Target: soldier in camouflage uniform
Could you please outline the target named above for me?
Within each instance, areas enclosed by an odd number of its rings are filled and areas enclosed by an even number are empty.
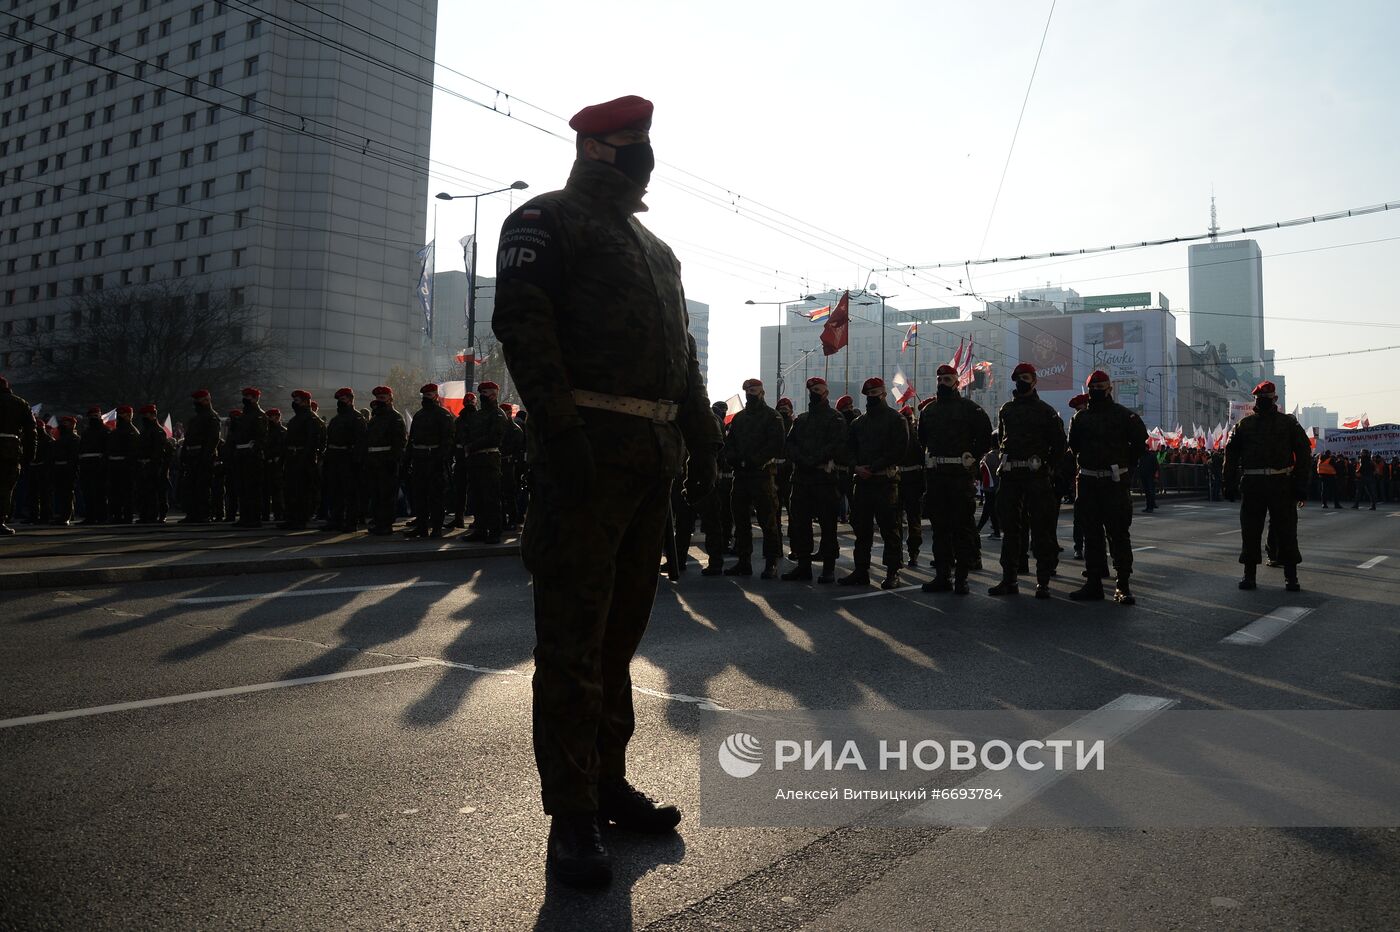
[[[1306,433],[1295,418],[1278,410],[1276,388],[1272,381],[1263,381],[1252,390],[1256,400],[1253,412],[1241,418],[1232,431],[1226,446],[1223,475],[1227,499],[1233,503],[1238,493],[1242,498],[1240,515],[1242,546],[1239,562],[1245,566],[1239,589],[1256,590],[1256,571],[1261,559],[1260,542],[1266,515],[1274,538],[1275,556],[1284,566],[1286,591],[1300,591],[1296,567],[1301,561],[1297,532],[1297,509],[1304,504],[1312,466],[1311,445]]]
[[[724,570],[723,562],[729,547],[732,530],[732,511],[729,497],[733,484],[733,474],[727,466],[721,465],[716,486],[711,492],[695,503],[694,507],[698,510],[707,558],[707,564],[701,571],[701,576],[720,576]],[[724,419],[727,413],[727,403],[721,401],[711,404],[711,411],[721,437],[725,436],[726,428]],[[721,464],[725,462],[722,446],[717,460]]]
[[[204,523],[209,520],[214,466],[219,444],[220,422],[213,410],[211,395],[207,389],[197,389],[191,396],[195,412],[188,425],[180,451],[180,495],[186,515],[180,523]]]
[[[286,510],[284,519],[276,526],[281,529],[294,530],[305,529],[315,506],[310,497],[313,487],[313,475],[318,471],[321,432],[320,419],[311,409],[311,393],[298,389],[291,393],[293,416],[287,427],[287,443],[283,474],[283,482]]]
[[[288,428],[282,423],[280,408],[273,407],[266,410],[267,430],[264,452],[262,519],[280,521],[285,517],[285,502],[283,484],[283,465],[286,454]]]
[[[524,430],[515,420],[516,411],[514,405],[506,405],[501,407],[506,415],[506,430],[502,440],[502,488],[501,492],[502,520],[504,529],[512,532],[518,529],[520,517],[520,493],[526,448]]]
[[[51,465],[54,439],[43,419],[36,415],[32,415],[35,427],[36,445],[33,459],[29,465],[26,476],[26,494],[28,501],[26,524],[47,524],[51,519],[51,508],[53,496],[52,470]]]
[[[788,457],[794,468],[789,520],[790,546],[799,564],[780,578],[790,581],[803,581],[812,579],[811,565],[814,557],[823,563],[818,583],[833,583],[839,548],[837,532],[838,486],[838,464],[846,459],[847,429],[845,418],[832,409],[828,401],[828,388],[824,378],[812,377],[807,380],[809,403],[807,412],[797,417],[787,438]],[[812,522],[815,518],[820,529],[821,537],[819,549],[813,550]]]
[[[88,525],[106,523],[106,450],[109,432],[103,423],[101,407],[93,406],[88,409],[87,422],[81,434],[78,456],[79,462],[79,480],[82,493],[83,519],[81,524]]]
[[[394,407],[392,390],[385,386],[377,386],[373,391],[374,400],[371,406],[371,416],[364,434],[365,446],[366,478],[368,483],[369,529],[371,534],[382,536],[392,534],[398,495],[398,465],[407,444],[407,428],[403,417]]]
[[[630,665],[651,612],[671,483],[689,454],[689,496],[694,502],[713,487],[719,437],[690,335],[678,263],[668,247],[636,220],[654,159],[649,142],[651,103],[634,96],[584,110],[573,119],[578,157],[564,190],[535,197],[507,219],[500,238],[497,302],[492,324],[521,397],[529,409],[536,482],[523,538],[523,557],[533,577],[537,639],[534,687],[534,739],[545,811],[553,816],[546,860],[560,880],[584,886],[608,883],[612,869],[597,826],[600,818],[633,830],[671,832],[681,819],[676,807],[658,806],[626,780],[626,748],[634,729]]]
[[[224,437],[219,449],[222,487],[222,504],[220,512],[220,519],[231,523],[238,521],[240,496],[239,483],[239,472],[240,460],[237,449],[238,423],[244,414],[241,407],[228,410],[224,428]]]
[[[54,524],[65,526],[70,525],[74,514],[74,501],[81,441],[76,431],[77,419],[69,414],[59,418],[59,434],[52,448],[53,458],[51,465],[54,490]]]
[[[454,516],[450,525],[454,528],[463,530],[466,526],[465,518],[468,513],[470,496],[468,467],[466,449],[469,436],[471,419],[477,410],[477,398],[475,392],[467,391],[464,396],[462,407],[454,422],[453,441],[453,484],[448,507]]]
[[[843,522],[850,523],[854,489],[854,478],[850,461],[838,462],[838,488],[840,495],[838,506],[839,519]],[[856,408],[853,399],[848,395],[844,395],[836,400],[835,409],[846,421],[848,441],[850,436],[849,430],[860,413]]]
[[[1107,572],[1105,536],[1117,578],[1113,601],[1127,606],[1136,603],[1129,584],[1134,563],[1129,529],[1132,518],[1131,484],[1139,458],[1146,454],[1147,430],[1139,415],[1112,400],[1110,377],[1106,371],[1096,370],[1086,379],[1087,405],[1072,417],[1069,432],[1069,446],[1076,458],[1078,471],[1075,511],[1076,523],[1082,521],[1087,573],[1086,583],[1069,597],[1077,601],[1099,600],[1104,597],[1102,578]]]
[[[262,483],[264,468],[264,453],[268,428],[266,415],[259,403],[261,391],[254,387],[247,387],[242,390],[242,416],[230,421],[230,438],[237,477],[238,527],[260,528],[263,505]]]
[[[409,425],[408,452],[410,463],[411,498],[416,522],[405,532],[405,537],[441,537],[445,514],[445,495],[453,433],[453,416],[441,405],[438,384],[428,383],[420,388],[421,406]]]
[[[130,405],[120,405],[117,409],[117,420],[108,444],[108,509],[110,523],[126,525],[133,522],[133,499],[140,433],[132,422],[134,410]]]
[[[888,590],[898,587],[903,555],[899,514],[899,463],[906,456],[909,444],[909,430],[903,418],[886,403],[887,392],[882,378],[869,378],[863,383],[862,393],[866,399],[867,411],[852,422],[848,436],[848,447],[855,484],[852,497],[851,522],[856,539],[853,557],[854,572],[838,581],[842,585],[870,585],[869,571],[875,524],[879,526],[884,549],[882,561],[887,573],[880,588]]]
[[[136,486],[138,499],[139,523],[164,523],[165,500],[168,494],[168,480],[166,468],[173,443],[166,435],[157,418],[157,405],[147,404],[140,409],[141,421],[139,429],[140,437],[138,445]]]
[[[474,500],[474,521],[470,534],[463,536],[463,542],[499,544],[502,529],[503,511],[501,503],[502,485],[502,448],[510,429],[508,417],[498,404],[499,385],[486,380],[478,385],[478,408],[469,424],[467,446],[468,480]]]
[[[923,540],[922,530],[925,492],[923,451],[918,436],[918,428],[914,419],[916,410],[911,406],[905,405],[898,410],[908,426],[909,442],[907,453],[900,461],[898,469],[900,474],[900,508],[905,530],[905,543],[909,556],[907,566],[916,567]]]
[[[777,518],[781,541],[784,516],[790,520],[790,501],[794,468],[788,457],[786,449],[786,439],[790,432],[794,421],[794,404],[790,398],[780,397],[774,408],[782,419],[785,443],[784,451],[776,461]],[[797,559],[796,555],[792,554],[791,559]]]
[[[1004,534],[1001,553],[1002,581],[988,591],[992,596],[1018,593],[1017,573],[1026,556],[1022,543],[1022,524],[1029,524],[1030,546],[1035,553],[1037,578],[1035,598],[1050,598],[1049,582],[1057,566],[1056,518],[1058,507],[1053,470],[1065,453],[1066,441],[1062,419],[1052,406],[1040,399],[1035,389],[1038,374],[1031,364],[1022,362],[1013,369],[1014,398],[1000,407],[998,418],[1002,477],[997,496],[997,507]]]
[[[752,576],[753,531],[752,523],[755,513],[762,532],[765,565],[761,579],[774,579],[777,575],[777,564],[782,548],[775,481],[776,461],[782,456],[785,439],[782,418],[765,402],[763,383],[757,379],[749,379],[742,384],[746,397],[745,406],[731,421],[723,449],[726,460],[735,472],[731,497],[735,536],[736,565],[724,571],[727,576]]]
[[[927,464],[925,497],[931,525],[934,577],[922,586],[924,592],[953,592],[960,595],[968,594],[967,576],[976,564],[976,500],[974,484],[979,463],[991,447],[991,423],[981,406],[959,394],[957,370],[948,364],[937,369],[937,396],[922,410],[918,431],[919,446]]]
[[[12,392],[8,380],[0,375],[0,536],[9,536],[16,532],[7,524],[12,514],[15,487],[24,468],[33,461],[36,444],[36,430],[32,413],[27,401]]]
[[[361,520],[360,510],[359,477],[363,465],[362,456],[366,426],[364,419],[354,405],[354,392],[348,387],[342,387],[335,394],[337,411],[327,426],[327,440],[322,474],[327,487],[329,515],[321,530],[355,533]]]

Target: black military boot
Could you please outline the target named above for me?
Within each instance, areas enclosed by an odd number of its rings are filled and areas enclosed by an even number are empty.
[[[766,560],[764,568],[760,575],[760,579],[769,580],[776,579],[778,576],[776,560]]]
[[[850,574],[842,578],[837,581],[839,585],[852,586],[866,586],[870,585],[870,578],[868,573],[868,569],[857,569]]]
[[[414,539],[426,536],[426,528],[421,524],[408,526],[403,533],[406,539]]]
[[[1051,594],[1049,586],[1049,582],[1052,574],[1051,571],[1038,569],[1037,576],[1037,584],[1034,593],[1035,599],[1047,599],[1051,598]]]
[[[552,818],[547,846],[547,867],[562,883],[578,887],[601,887],[611,882],[611,857],[603,845],[595,814],[582,814],[557,815]]]
[[[1257,570],[1257,564],[1244,564],[1244,575],[1238,584],[1239,590],[1255,590],[1257,586],[1256,576]]]
[[[952,586],[946,569],[941,567],[936,569],[936,573],[933,579],[931,579],[922,584],[921,591],[928,593],[935,593],[948,592],[952,590]]]
[[[740,559],[735,565],[724,570],[722,575],[729,576],[753,576],[753,569],[751,561]]]
[[[918,550],[911,550],[907,564],[910,567],[919,567],[918,556]]]
[[[992,596],[1015,595],[1019,593],[1019,587],[1017,581],[1017,576],[1015,572],[1003,570],[1003,577],[1001,582],[995,586],[989,588],[988,594]]]
[[[898,588],[900,584],[898,569],[888,569],[885,579],[881,582],[881,589],[888,591]]]
[[[828,560],[823,562],[822,570],[816,581],[820,584],[829,584],[835,581],[835,560]]]
[[[713,577],[723,575],[724,569],[721,561],[716,560],[712,560],[706,567],[701,570],[701,575],[707,577]]]
[[[1297,576],[1297,568],[1296,564],[1287,564],[1284,566],[1285,574],[1285,590],[1291,592],[1299,592],[1301,588]]]
[[[1075,601],[1094,601],[1103,600],[1105,596],[1102,581],[1095,577],[1086,580],[1080,588],[1070,593],[1069,598]]]
[[[960,571],[955,574],[952,592],[956,595],[960,595],[964,596],[969,594],[969,588],[966,573]]]
[[[1120,574],[1117,579],[1113,596],[1113,601],[1118,604],[1132,606],[1136,601],[1130,590],[1129,581],[1129,576],[1126,574]]]
[[[12,536],[16,534],[15,530],[4,523],[0,521],[0,536]]]
[[[810,560],[799,560],[797,566],[793,569],[781,575],[780,579],[784,581],[809,581],[813,579]]]
[[[616,824],[620,828],[631,831],[652,834],[662,834],[674,831],[682,816],[680,810],[674,805],[660,806],[624,779],[616,782],[601,782],[599,788],[599,819]]]

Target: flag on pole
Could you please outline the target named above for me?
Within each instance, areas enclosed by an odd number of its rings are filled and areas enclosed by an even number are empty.
[[[906,351],[911,342],[915,341],[917,337],[918,323],[915,322],[910,324],[902,343],[901,348],[901,353]]]
[[[417,290],[425,322],[424,331],[430,340],[433,334],[433,276],[435,269],[435,241],[431,241],[414,255],[422,261]]]
[[[468,234],[459,240],[459,244],[463,247],[464,255],[464,266],[469,284],[474,280],[474,269],[476,254],[475,234]]]
[[[848,344],[849,332],[849,291],[846,291],[828,317],[820,338],[825,356],[833,355]]]
[[[466,383],[462,380],[439,382],[439,395],[443,408],[453,415],[460,414],[463,406],[466,390]]]
[[[727,399],[726,404],[726,413],[723,421],[727,425],[731,422],[735,415],[743,409],[744,405],[744,401],[742,395],[736,394]]]
[[[964,351],[964,341],[960,338],[959,346],[955,355],[947,364],[954,368],[960,375],[962,370],[962,366]]]
[[[897,404],[902,405],[906,404],[909,400],[917,397],[914,386],[909,384],[906,376],[901,367],[897,367],[896,371],[891,381],[891,386],[894,392]]]
[[[1369,418],[1364,412],[1361,416],[1343,421],[1342,428],[1347,429],[1355,429],[1369,427]]]
[[[163,430],[168,438],[173,438],[173,428],[170,416],[168,412],[161,425]]]
[[[965,389],[971,384],[973,377],[973,367],[972,363],[974,340],[970,338],[959,369],[959,375],[958,386],[959,390]]]
[[[464,349],[457,352],[454,356],[455,363],[464,364],[468,357],[468,350]],[[472,354],[474,365],[479,366],[483,365],[490,359],[490,355],[482,356],[479,357]]]
[[[811,322],[819,322],[824,321],[830,316],[832,309],[830,305],[815,309],[805,315]]]

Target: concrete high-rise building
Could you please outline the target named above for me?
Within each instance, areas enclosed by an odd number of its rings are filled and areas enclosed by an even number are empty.
[[[345,383],[365,389],[422,352],[422,314],[408,309],[420,266],[413,256],[424,240],[437,0],[329,0],[315,5],[267,0],[256,9],[212,0],[118,0],[102,5],[68,0],[9,0],[8,40],[0,48],[0,236],[7,268],[0,294],[0,322],[33,333],[28,320],[45,321],[56,343],[80,344],[84,322],[65,312],[74,296],[169,281],[255,311],[258,326],[270,328],[283,353],[281,387],[304,387],[322,395]],[[15,377],[26,359],[0,359]]]
[[[1299,413],[1299,423],[1306,429],[1310,430],[1316,428],[1327,430],[1336,430],[1339,426],[1339,413],[1331,411],[1322,405],[1310,405],[1301,407]]]
[[[1192,345],[1210,343],[1218,347],[1224,344],[1223,358],[1233,365],[1243,381],[1257,382],[1264,371],[1264,344],[1262,254],[1254,240],[1230,240],[1189,246],[1190,328]]]
[[[709,381],[708,356],[710,313],[710,305],[687,299],[686,302],[689,319],[689,331],[696,341],[698,359],[700,371],[708,386]]]

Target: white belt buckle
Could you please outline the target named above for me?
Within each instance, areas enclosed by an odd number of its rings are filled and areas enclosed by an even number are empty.
[[[976,461],[970,452],[964,452],[961,459],[963,467],[969,470],[973,469]]]
[[[1026,461],[1028,468],[1032,471],[1039,471],[1043,464],[1043,462],[1038,455],[1033,455]]]
[[[1110,465],[1110,470],[1112,478],[1112,481],[1116,482],[1120,481],[1120,467],[1116,464]]]

